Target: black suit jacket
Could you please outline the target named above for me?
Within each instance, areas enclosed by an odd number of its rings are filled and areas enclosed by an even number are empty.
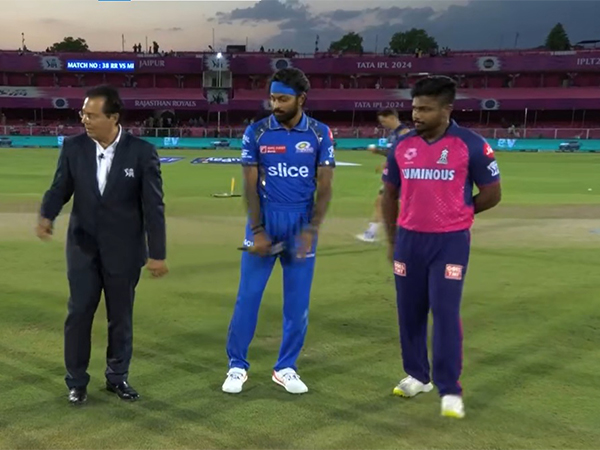
[[[148,142],[133,136],[123,130],[115,152],[103,194],[99,191],[96,173],[97,167],[96,144],[86,133],[64,139],[52,185],[44,195],[41,207],[41,216],[54,221],[65,204],[74,197],[67,237],[67,263],[70,271],[75,270],[98,256],[103,269],[111,273],[122,273],[141,269],[148,257],[161,260],[166,258],[166,237],[162,181],[159,156],[154,146]]]

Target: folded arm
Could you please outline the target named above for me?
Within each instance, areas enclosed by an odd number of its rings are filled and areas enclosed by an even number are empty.
[[[474,213],[477,214],[490,209],[496,206],[500,203],[501,199],[501,184],[498,180],[498,182],[491,184],[482,186],[478,186],[479,193],[473,197],[474,209]]]

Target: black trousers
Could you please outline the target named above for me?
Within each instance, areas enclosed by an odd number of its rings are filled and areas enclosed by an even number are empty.
[[[108,345],[106,353],[106,366],[105,376],[109,382],[116,384],[127,380],[132,353],[133,328],[132,323],[135,290],[140,278],[141,268],[127,273],[114,274],[108,272],[102,265],[99,258],[78,258],[77,264],[69,264],[68,275],[70,294],[68,305],[68,313],[64,328],[64,355],[67,374],[65,380],[69,389],[76,387],[86,387],[91,377],[87,373],[91,350],[91,333],[94,316],[98,306],[102,291],[104,293],[108,322]]]

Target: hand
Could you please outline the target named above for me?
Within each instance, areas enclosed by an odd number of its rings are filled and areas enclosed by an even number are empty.
[[[53,226],[52,222],[48,219],[40,217],[37,225],[35,231],[38,238],[44,241],[47,241],[51,239],[53,232]]]
[[[368,150],[372,153],[376,154],[377,152],[377,146],[373,144],[371,144],[368,146]]]
[[[254,245],[247,250],[251,253],[257,254],[260,256],[267,256],[269,253],[271,248],[272,242],[270,238],[264,230],[254,236]]]
[[[169,271],[165,260],[148,259],[146,267],[151,273],[152,277],[159,278],[167,274]]]
[[[299,238],[299,243],[297,251],[297,255],[296,255],[298,259],[305,259],[307,255],[311,250],[313,246],[314,236],[315,238],[315,232],[312,230],[304,230],[301,234]]]

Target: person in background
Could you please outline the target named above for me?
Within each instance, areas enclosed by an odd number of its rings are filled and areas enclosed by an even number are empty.
[[[388,109],[378,111],[377,116],[379,124],[387,130],[391,132],[386,141],[386,146],[382,148],[375,145],[370,145],[369,150],[375,154],[386,157],[394,148],[400,136],[404,135],[410,131],[409,127],[404,124],[400,121],[397,110]],[[378,241],[378,235],[382,223],[381,206],[383,191],[383,184],[379,190],[375,202],[372,218],[367,229],[362,233],[357,235],[356,238],[364,242],[374,243]],[[378,173],[385,168],[386,161],[377,171]]]

